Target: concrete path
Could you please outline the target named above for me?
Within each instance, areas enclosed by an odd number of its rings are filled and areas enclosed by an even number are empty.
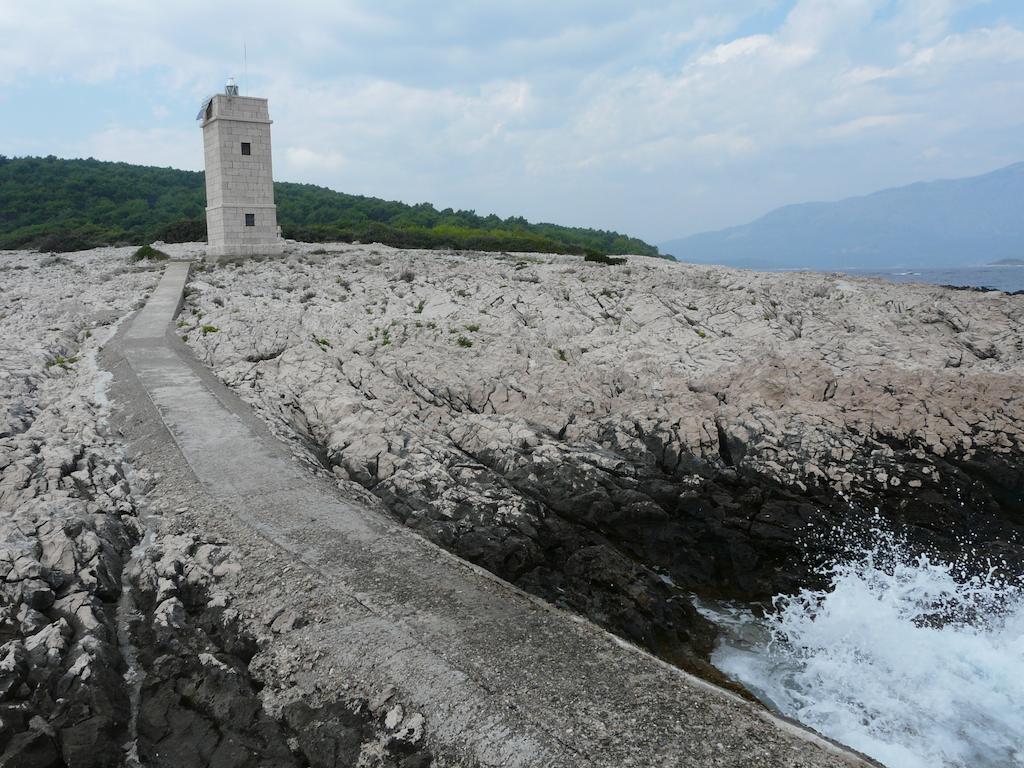
[[[449,554],[381,515],[345,501],[332,484],[305,469],[242,401],[197,362],[173,332],[172,325],[189,272],[189,263],[172,261],[146,306],[113,343],[112,353],[128,362],[114,374],[135,377],[154,405],[203,492],[286,553],[317,573],[332,600],[330,621],[309,628],[303,640],[313,642],[331,666],[360,684],[368,697],[391,685],[399,698],[425,715],[431,744],[440,754],[487,766],[868,766],[860,757],[656,659],[583,620],[548,605]]]

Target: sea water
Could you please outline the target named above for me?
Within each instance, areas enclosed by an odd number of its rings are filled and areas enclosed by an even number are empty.
[[[894,768],[997,768],[1024,766],[1024,589],[1020,581],[970,563],[944,563],[912,550],[899,535],[877,528],[873,544],[842,558],[828,569],[828,587],[776,598],[773,610],[762,619],[741,608],[698,606],[724,628],[725,637],[711,658],[715,666],[744,684],[769,706]]]
[[[964,287],[984,288],[1012,292],[1024,290],[1024,265],[994,265],[986,266],[935,268],[847,269],[839,270],[855,276],[869,277],[879,277],[896,283],[926,283]]]

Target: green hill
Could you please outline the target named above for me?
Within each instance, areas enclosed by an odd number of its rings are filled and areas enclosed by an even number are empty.
[[[136,244],[158,240],[178,242],[206,239],[204,178],[203,173],[93,160],[0,156],[0,248],[35,248],[58,251],[78,250],[108,244]],[[408,247],[602,254],[639,254],[659,256],[657,248],[640,240],[614,232],[541,223],[533,224],[520,217],[481,216],[472,211],[438,210],[426,203],[415,205],[341,193],[314,185],[274,182],[278,216],[285,237],[311,242],[340,241],[378,242],[400,247]]]

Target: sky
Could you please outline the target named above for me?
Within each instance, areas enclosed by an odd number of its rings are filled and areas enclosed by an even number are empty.
[[[351,193],[626,232],[653,242],[746,222],[784,203],[836,199],[920,180],[974,175],[1024,159],[1024,0],[696,0],[690,1],[546,0],[263,2],[96,0],[0,0],[0,154],[85,157],[200,170],[203,140],[194,116],[205,97],[222,89],[227,75],[238,78],[243,94],[268,97],[273,123],[274,173],[277,180],[315,183]]]

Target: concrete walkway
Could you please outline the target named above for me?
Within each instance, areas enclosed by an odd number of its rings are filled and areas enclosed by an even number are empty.
[[[133,375],[148,395],[205,495],[323,578],[323,592],[331,596],[331,619],[307,635],[331,666],[358,683],[367,697],[393,685],[399,699],[426,715],[428,737],[439,753],[488,766],[845,766],[870,764],[821,738],[656,659],[579,618],[549,606],[449,554],[388,519],[342,499],[335,486],[305,469],[240,399],[196,361],[171,328],[190,269],[186,262],[171,262],[146,306],[114,342],[113,353],[128,362],[117,375]]]

